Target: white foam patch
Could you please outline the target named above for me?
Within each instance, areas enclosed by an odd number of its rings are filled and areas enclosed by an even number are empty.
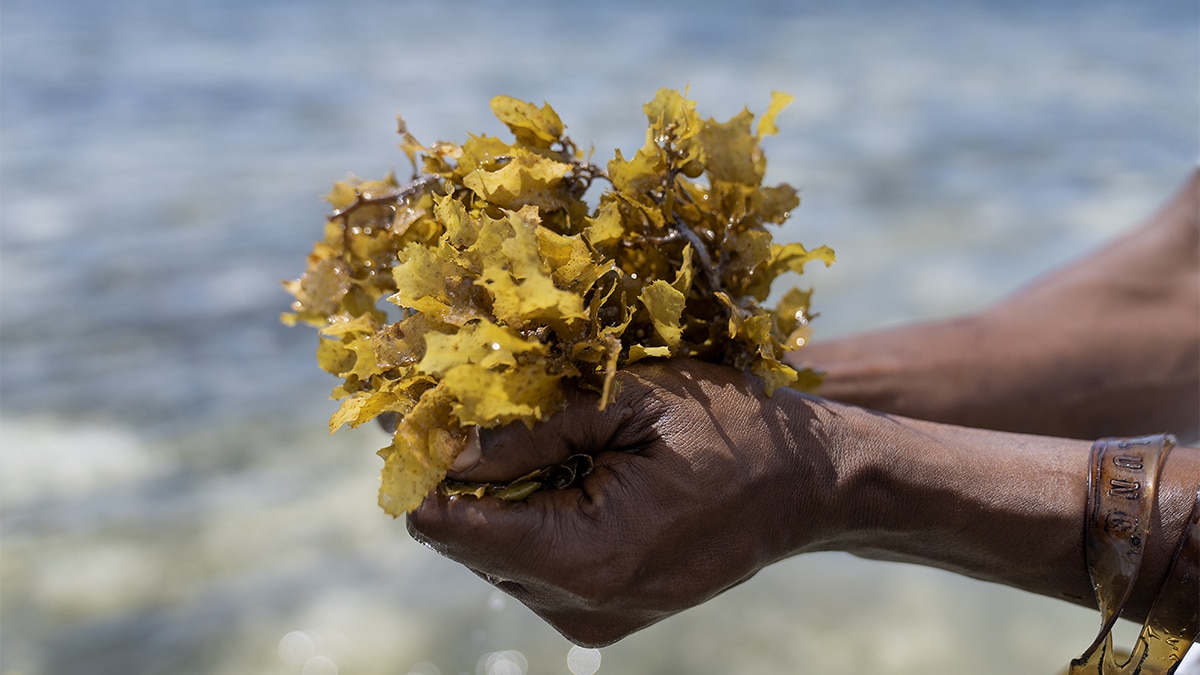
[[[116,428],[73,424],[67,420],[28,420],[0,417],[0,508],[7,509],[18,507],[39,499],[73,496],[144,479],[160,470],[159,463],[143,444],[129,433]]]

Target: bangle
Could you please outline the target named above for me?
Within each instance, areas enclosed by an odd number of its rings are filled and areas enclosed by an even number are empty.
[[[1141,564],[1157,502],[1156,491],[1160,467],[1175,444],[1173,437],[1166,434],[1128,439],[1100,439],[1092,445],[1088,483],[1088,503],[1084,528],[1085,558],[1101,616],[1101,629],[1096,639],[1081,657],[1071,662],[1070,675],[1151,675],[1171,672],[1196,636],[1198,620],[1197,594],[1200,533],[1200,494],[1173,558],[1165,582],[1156,599],[1131,655],[1119,663],[1113,649],[1111,630],[1129,598]]]
[[[1181,660],[1191,644],[1200,638],[1200,491],[1198,491],[1194,505],[1185,527],[1185,533],[1175,552],[1164,584],[1153,604],[1134,650],[1134,656],[1144,652],[1143,663],[1166,666],[1159,670],[1144,669],[1143,673],[1171,672],[1165,667],[1172,667]]]

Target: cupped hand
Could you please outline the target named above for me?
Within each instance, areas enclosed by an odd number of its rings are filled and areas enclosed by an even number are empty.
[[[596,467],[576,488],[535,492],[526,502],[512,503],[489,497],[431,495],[407,519],[414,538],[458,562],[524,603],[574,643],[600,647],[714,596],[754,575],[764,565],[799,551],[822,537],[820,513],[832,489],[833,472],[817,422],[820,405],[787,389],[766,397],[758,381],[732,369],[685,359],[640,363],[618,374],[614,400],[601,412],[593,395],[576,393],[564,411],[530,429],[520,424],[482,432],[477,461],[450,476],[460,481],[504,482],[583,452],[593,456]]]

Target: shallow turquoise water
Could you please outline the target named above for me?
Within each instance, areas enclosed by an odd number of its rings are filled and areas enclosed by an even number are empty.
[[[773,88],[797,95],[768,146],[771,179],[801,187],[804,203],[778,237],[834,246],[841,262],[802,281],[816,287],[817,338],[977,308],[1126,228],[1158,204],[1194,165],[1197,154],[1198,15],[1194,3],[1160,2],[1147,9],[1119,3],[851,2],[830,10],[789,3],[598,4],[465,2],[107,2],[8,0],[0,22],[0,537],[0,673],[300,672],[338,664],[339,672],[404,673],[416,662],[436,663],[443,673],[475,672],[485,654],[511,649],[525,654],[529,673],[565,672],[567,643],[467,573],[414,544],[372,505],[380,437],[372,431],[324,436],[331,380],[314,367],[312,332],[276,323],[288,300],[277,281],[297,276],[326,211],[318,196],[349,171],[371,178],[405,165],[393,134],[397,112],[423,140],[503,131],[486,107],[497,92],[553,103],[581,145],[593,143],[600,158],[641,145],[642,105],[659,86],[688,87],[705,114],[726,118],[745,105],[762,111]],[[1083,610],[935,572],[829,555],[779,564],[730,594],[604,651],[603,672],[780,672],[806,665],[819,672],[1050,672],[1090,639],[1095,617]],[[967,655],[978,648],[991,657],[964,671]]]

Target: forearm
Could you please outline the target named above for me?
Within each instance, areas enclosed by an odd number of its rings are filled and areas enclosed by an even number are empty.
[[[1198,171],[1167,206],[1138,229],[1092,255],[1045,278],[993,308],[962,319],[905,326],[811,345],[796,353],[793,360],[827,372],[821,395],[891,413],[966,426],[1088,439],[1102,436],[1170,432],[1187,442],[1200,436],[1200,175]]]
[[[821,370],[826,375],[819,392],[823,397],[879,411],[914,418],[982,428],[1009,429],[999,418],[995,399],[1000,395],[995,382],[981,372],[983,363],[965,348],[987,337],[987,328],[975,316],[957,319],[923,323],[858,334],[831,341],[814,343],[793,357],[795,361]]]
[[[1035,336],[1016,311],[996,311],[971,317],[870,333],[812,347],[808,363],[827,372],[821,396],[888,413],[969,427],[1083,439],[1168,432],[1188,443],[1198,439],[1197,418],[1200,407],[1200,344],[1181,327],[1165,334],[1145,334],[1160,324],[1155,316],[1138,317],[1132,309],[1126,316],[1133,326],[1097,336],[1098,329],[1080,322]]]
[[[865,557],[923,564],[1089,606],[1095,606],[1083,549],[1090,442],[977,430],[870,413],[825,402],[817,418],[837,419],[834,436],[837,483],[832,511],[843,516],[830,526],[835,533],[817,543],[818,548],[847,551]],[[1158,509],[1134,593],[1123,616],[1138,621],[1143,619],[1164,579],[1200,482],[1200,451],[1176,447],[1163,466],[1159,484]]]

